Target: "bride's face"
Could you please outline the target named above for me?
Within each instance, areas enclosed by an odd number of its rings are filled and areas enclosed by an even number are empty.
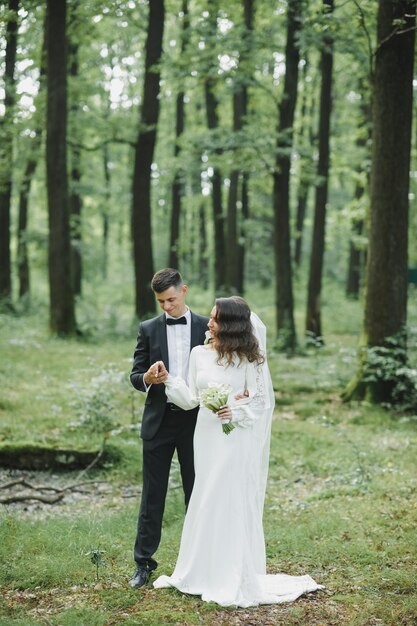
[[[218,324],[216,320],[217,308],[214,306],[210,314],[210,318],[208,323],[208,327],[210,331],[212,338],[215,338],[216,334],[217,334]]]

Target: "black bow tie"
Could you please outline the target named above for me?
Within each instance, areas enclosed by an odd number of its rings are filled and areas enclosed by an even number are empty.
[[[187,324],[187,320],[186,317],[182,316],[183,317],[175,318],[167,318],[166,320],[166,324],[168,325],[172,325],[181,324],[185,325]]]

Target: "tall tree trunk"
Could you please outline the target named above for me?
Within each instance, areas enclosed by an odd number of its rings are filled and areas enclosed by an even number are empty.
[[[47,44],[46,36],[47,34],[47,23],[45,16],[44,29],[44,37],[41,55],[40,68],[39,90],[36,99],[35,109],[36,123],[34,133],[35,133],[30,145],[29,152],[24,170],[19,192],[17,265],[19,282],[19,299],[28,302],[30,295],[30,271],[27,240],[28,212],[28,206],[30,190],[32,182],[37,166],[39,158],[44,126],[44,118],[39,115],[39,108],[41,108],[39,101],[43,101],[46,84],[46,66]]]
[[[375,76],[373,98],[373,130],[369,240],[366,279],[366,291],[363,336],[363,347],[358,372],[344,393],[345,399],[362,398],[375,402],[396,402],[395,388],[401,375],[395,367],[390,377],[373,371],[373,376],[369,376],[369,364],[372,372],[372,361],[369,357],[369,348],[386,355],[387,349],[391,359],[398,362],[396,367],[401,368],[406,360],[406,341],[404,332],[407,316],[407,283],[408,203],[413,98],[412,89],[414,61],[416,10],[416,0],[380,0],[377,21],[377,38],[378,44],[375,61]],[[396,344],[392,344],[392,337],[396,337]]]
[[[194,154],[193,163],[193,168],[190,174],[190,179],[191,193],[192,197],[200,197],[198,208],[198,237],[196,270],[197,280],[203,291],[209,288],[210,277],[209,256],[209,250],[207,232],[207,213],[208,209],[207,205],[208,199],[204,196],[202,192],[200,162],[201,164],[201,154],[197,149]]]
[[[82,198],[80,192],[81,170],[81,152],[78,146],[73,146],[71,152],[71,182],[70,205],[71,244],[71,273],[74,295],[80,295],[82,291]]]
[[[18,27],[18,16],[19,0],[8,0],[8,20],[6,30],[5,83],[4,115],[0,122],[0,304],[7,308],[11,306],[12,293],[10,238],[10,214],[12,183],[13,151],[13,124],[15,97],[15,73]]]
[[[313,96],[314,90],[312,83],[307,81],[309,66],[308,58],[305,58],[302,81],[303,85],[303,93],[301,111],[301,131],[299,151],[302,155],[300,161],[300,175],[297,192],[297,204],[296,213],[295,236],[294,261],[297,268],[301,266],[303,237],[305,218],[307,210],[308,197],[313,178],[313,147],[315,143],[315,138],[313,129],[314,111],[315,105]]]
[[[369,184],[369,175],[364,181],[362,174],[366,169],[366,162],[369,162],[371,156],[368,147],[371,143],[371,137],[372,117],[370,103],[370,98],[364,83],[363,76],[359,81],[359,93],[361,93],[361,117],[356,140],[356,146],[360,152],[365,149],[366,153],[362,162],[357,169],[357,180],[354,195],[357,205],[365,195],[368,190]],[[348,267],[346,285],[346,295],[350,298],[358,299],[362,280],[366,254],[362,246],[358,244],[357,240],[363,235],[365,227],[365,216],[354,216],[352,223],[352,235],[349,244],[349,252]]]
[[[242,203],[240,228],[238,230],[239,234],[238,251],[239,263],[238,261],[237,289],[238,293],[244,294],[246,248],[247,244],[246,239],[246,223],[249,218],[249,173],[245,170],[242,175],[241,196],[241,205]],[[245,53],[249,58],[252,53],[253,42],[252,37],[253,32],[255,15],[254,0],[243,0],[244,10],[245,36],[246,42]],[[248,87],[245,83],[242,87],[242,91],[243,119],[248,115],[249,99]]]
[[[48,209],[49,225],[49,254],[48,259],[50,295],[50,327],[53,332],[63,335],[75,333],[76,328],[73,295],[71,277],[70,233],[68,209],[68,191],[66,147],[67,141],[67,49],[66,26],[66,0],[47,0],[48,19],[47,17],[48,30],[47,83],[48,88],[47,103],[47,128],[46,151]]]
[[[169,254],[169,266],[175,268],[179,268],[178,248],[180,229],[181,204],[183,192],[183,184],[184,172],[177,167],[176,168],[174,179],[171,192],[172,203],[171,216],[170,241]],[[176,137],[174,155],[177,159],[180,153],[180,139],[183,133],[185,121],[184,100],[184,91],[182,88],[177,96],[176,103]],[[189,32],[188,0],[182,0],[182,12],[183,16],[182,31],[181,56],[185,54]]]
[[[360,291],[361,283],[362,269],[364,265],[363,260],[364,252],[354,239],[362,236],[364,228],[364,219],[354,219],[352,226],[352,236],[349,245],[348,269],[346,283],[346,297],[353,299],[358,299]],[[363,196],[365,191],[363,186],[357,185],[355,189],[355,199],[360,200]]]
[[[299,268],[301,264],[302,254],[302,246],[304,226],[305,218],[307,211],[308,195],[310,187],[310,182],[301,174],[302,178],[300,180],[297,192],[296,226],[295,227],[296,233],[295,242],[294,261],[297,268]]]
[[[183,190],[183,179],[184,173],[176,168],[171,190],[171,202],[172,206],[171,211],[170,237],[169,254],[169,258],[168,265],[173,268],[179,268],[179,258],[178,251],[180,232],[180,225],[181,209]],[[179,154],[180,150],[178,141],[184,130],[184,92],[180,92],[177,96],[176,105],[176,133],[175,154],[176,158]]]
[[[238,262],[237,285],[237,292],[244,295],[246,249],[247,244],[246,237],[246,224],[249,217],[249,173],[244,171],[242,175],[241,194],[241,202],[242,206],[241,213],[241,221],[239,231],[239,238],[237,251],[239,259]]]
[[[230,176],[230,183],[228,200],[226,249],[227,253],[226,274],[227,287],[229,292],[243,294],[244,289],[245,237],[245,220],[247,216],[249,203],[248,192],[248,183],[249,177],[248,173],[237,169],[233,169]],[[243,38],[239,63],[239,72],[233,92],[233,129],[235,133],[242,130],[248,110],[248,90],[247,85],[248,79],[245,75],[246,69],[245,64],[251,53],[254,12],[253,0],[243,0],[244,24]],[[238,205],[242,206],[239,213]]]
[[[214,259],[214,285],[216,293],[220,294],[224,291],[226,282],[226,258],[224,218],[222,204],[222,176],[219,169],[216,165],[213,169],[212,184],[212,202],[214,229],[214,249],[213,253]],[[218,102],[214,92],[214,86],[212,78],[207,78],[205,82],[205,93],[208,127],[211,130],[217,129],[219,125],[218,110]]]
[[[321,290],[325,239],[326,209],[328,193],[330,123],[332,100],[333,39],[330,33],[324,37],[321,55],[321,81],[319,127],[319,154],[317,174],[319,179],[316,187],[313,235],[309,274],[306,323],[306,333],[309,340],[319,344],[323,342],[321,320]],[[323,0],[325,11],[331,16],[333,9],[333,0]]]
[[[248,206],[248,198],[247,191],[248,175],[238,169],[233,169],[230,176],[230,184],[228,197],[227,216],[227,223],[226,250],[227,254],[226,271],[226,283],[228,292],[242,294],[243,292],[244,274],[244,245],[241,241],[244,237],[244,220],[243,209],[239,215],[238,204],[243,208],[243,193],[245,193],[245,210]],[[242,130],[243,126],[243,121],[247,113],[247,88],[240,84],[233,95],[233,128],[234,132],[238,132]]]
[[[77,86],[77,82],[79,74],[79,64],[78,60],[79,46],[76,42],[77,34],[78,17],[77,13],[78,9],[78,0],[75,0],[71,5],[70,23],[71,29],[71,35],[68,49],[69,55],[69,71],[72,84],[70,114],[70,125],[72,137],[70,156],[71,160],[70,175],[71,173],[70,201],[69,205],[70,209],[71,249],[71,271],[73,290],[74,295],[80,295],[82,290],[82,200],[80,191],[81,171],[81,151],[79,145],[78,118],[79,114],[79,97]]]
[[[111,197],[111,177],[109,165],[109,150],[108,143],[105,143],[103,147],[103,163],[105,182],[105,201],[102,213],[102,274],[103,278],[107,278],[108,272],[108,252],[109,230],[109,212]]]
[[[199,221],[194,219],[194,211],[187,207],[185,207],[183,218],[183,225],[184,245],[182,246],[181,265],[186,276],[192,277],[193,273],[194,245],[195,234],[194,232],[196,223]]]
[[[17,263],[19,283],[19,299],[28,302],[30,294],[30,271],[28,255],[27,236],[28,212],[28,202],[30,187],[37,165],[41,140],[41,136],[38,129],[32,141],[32,156],[27,160],[23,175],[23,179],[20,187],[19,198],[18,227]]]
[[[140,128],[135,149],[132,203],[132,232],[134,259],[135,281],[135,309],[137,317],[142,318],[153,314],[155,310],[155,302],[150,284],[153,273],[153,261],[151,215],[151,168],[156,140],[159,109],[160,75],[159,66],[162,50],[165,10],[164,0],[153,0],[149,5],[149,16],[146,45],[145,72],[142,107],[140,121]]]
[[[213,175],[211,180],[212,188],[212,207],[214,231],[213,259],[214,265],[214,286],[216,294],[220,295],[225,292],[226,278],[226,253],[225,230],[225,220],[223,212],[222,191],[223,179],[219,168],[216,164],[213,168]],[[217,75],[217,68],[218,64],[217,53],[213,43],[217,36],[217,22],[219,6],[218,0],[208,0],[208,7],[209,11],[205,23],[207,35],[206,49],[210,55],[208,63],[207,74],[204,83],[204,87],[207,121],[208,129],[215,131],[219,126],[219,117],[218,113],[219,103],[215,92],[216,80],[212,77]],[[216,148],[216,154],[221,154],[221,148]]]
[[[238,211],[237,206],[239,194],[238,195],[239,179],[239,170],[235,169],[231,172],[230,179],[230,184],[228,197],[227,212],[226,249],[227,253],[226,270],[226,286],[229,294],[238,293],[238,289],[237,285],[238,279],[238,264],[239,260],[238,251]]]
[[[239,245],[238,240],[241,220],[238,219],[239,183],[241,175],[239,169],[233,169],[230,176],[230,181],[227,210],[226,251],[227,256],[226,267],[226,284],[228,293],[239,293],[238,279],[239,275],[242,271],[239,267],[239,263],[243,261],[239,253]],[[241,131],[243,124],[243,118],[246,114],[247,110],[247,90],[244,91],[243,85],[238,84],[233,93],[233,131],[237,132]]]
[[[301,0],[289,0],[288,5],[287,28],[287,39],[285,55],[285,74],[284,89],[279,108],[279,120],[275,171],[273,176],[274,184],[274,227],[275,235],[274,239],[276,282],[277,337],[280,348],[289,351],[293,351],[297,344],[294,317],[290,239],[290,170],[294,115],[297,98],[298,70],[299,58],[298,37],[301,27]]]
[[[198,267],[199,283],[203,290],[207,290],[209,286],[209,273],[207,249],[206,215],[205,204],[204,200],[201,200],[199,207],[199,256]]]

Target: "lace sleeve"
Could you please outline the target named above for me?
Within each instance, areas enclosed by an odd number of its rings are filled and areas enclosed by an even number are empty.
[[[232,413],[233,416],[232,421],[236,424],[242,427],[250,427],[253,423],[261,418],[266,406],[266,391],[264,387],[264,378],[262,374],[262,365],[251,364],[249,363],[246,368],[246,388],[249,393],[248,397],[231,403]]]

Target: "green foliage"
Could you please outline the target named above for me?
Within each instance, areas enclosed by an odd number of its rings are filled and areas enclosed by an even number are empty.
[[[113,400],[114,394],[114,387],[124,384],[127,392],[128,387],[127,376],[126,372],[117,371],[110,368],[102,372],[91,380],[87,389],[80,389],[76,383],[72,384],[72,393],[75,398],[71,403],[79,417],[78,422],[73,422],[69,425],[73,427],[82,427],[94,433],[98,433],[102,434],[109,433],[117,424],[117,418],[116,407]]]
[[[393,405],[403,410],[417,411],[417,370],[408,364],[407,345],[407,329],[394,336],[386,338],[384,345],[361,348],[361,357],[363,364],[362,382],[366,385],[374,386],[380,390],[380,394],[389,406]]]
[[[106,551],[98,547],[88,551],[85,556],[89,557],[91,562],[95,566],[96,574],[96,580],[99,580],[99,567],[107,567],[108,565],[107,561],[103,557]]]

